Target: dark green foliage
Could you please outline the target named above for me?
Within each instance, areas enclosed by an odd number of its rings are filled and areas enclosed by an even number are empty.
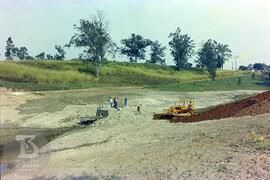
[[[55,57],[50,54],[47,54],[46,57],[47,60],[53,60],[54,58]]]
[[[164,65],[165,63],[165,53],[166,47],[161,45],[158,41],[156,41],[151,44],[151,52],[150,57],[151,55],[151,60],[149,61],[150,63]]]
[[[253,69],[257,71],[268,69],[267,65],[263,63],[256,63],[253,65]]]
[[[217,61],[217,66],[218,68],[222,68],[223,69],[224,64],[232,55],[231,53],[233,52],[230,50],[228,45],[226,44],[217,43],[216,45],[217,47],[216,46],[217,52],[216,51]]]
[[[121,42],[123,46],[121,49],[121,53],[128,56],[130,62],[135,63],[140,59],[145,59],[145,52],[146,52],[145,48],[153,43],[148,39],[144,39],[141,35],[131,34],[131,36],[129,38],[121,40]]]
[[[7,41],[5,42],[7,42],[5,55],[7,60],[11,60],[15,58],[17,58],[21,60],[25,60],[31,58],[28,53],[28,49],[25,47],[21,47],[19,48],[15,47],[15,46],[11,37],[9,37]]]
[[[14,49],[15,47],[13,41],[11,37],[10,36],[6,42],[7,44],[5,48],[6,52],[5,50],[5,56],[7,60],[12,60],[14,57]]]
[[[239,70],[244,71],[246,71],[250,69],[246,66],[242,65],[240,67],[239,65]]]
[[[27,58],[28,56],[29,58],[28,49],[25,47],[20,47],[17,52],[16,55],[20,60],[26,60]]]
[[[187,63],[185,68],[187,69],[191,69],[193,64],[191,63]]]
[[[29,55],[24,59],[27,60],[35,60],[35,58]]]
[[[179,28],[177,28],[177,30],[169,35],[170,40],[169,44],[172,57],[173,56],[176,66],[177,70],[179,70],[186,67],[186,65],[188,62],[188,58],[192,56],[194,52],[194,46],[195,48],[194,41],[186,34],[181,34],[181,29]]]
[[[41,54],[36,55],[36,59],[39,60],[44,60],[45,58],[45,53],[43,52],[39,53]]]
[[[198,60],[196,61],[200,67],[206,67],[210,75],[212,80],[214,81],[216,77],[216,73],[217,69],[222,67],[225,61],[230,57],[231,57],[231,51],[228,47],[228,45],[225,45],[218,43],[214,40],[209,39],[208,41],[204,43],[202,48],[199,50],[198,55]]]
[[[55,60],[64,60],[65,58],[66,53],[64,49],[59,45],[55,45],[55,50],[56,48],[57,53],[54,57]],[[47,59],[49,57],[50,59],[51,57],[47,55]]]
[[[71,39],[68,45],[67,44],[68,47],[73,46],[81,48],[84,48],[83,54],[80,57],[83,59],[94,62],[96,65],[96,75],[98,78],[99,74],[99,65],[103,62],[107,60],[107,58],[106,58],[108,54],[112,54],[112,56],[115,52],[115,47],[116,45],[112,42],[108,29],[108,24],[105,19],[105,17],[102,13],[98,11],[96,16],[92,16],[89,20],[87,19],[81,19],[79,25],[74,25],[74,29],[77,31]]]

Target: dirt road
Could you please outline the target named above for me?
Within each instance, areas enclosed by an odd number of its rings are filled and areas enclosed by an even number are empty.
[[[90,177],[138,179],[215,179],[219,178],[228,179],[267,179],[270,175],[270,151],[264,149],[258,150],[261,144],[253,142],[251,135],[252,131],[264,136],[266,140],[270,141],[270,114],[238,118],[231,118],[215,121],[209,121],[187,124],[172,124],[166,121],[156,121],[152,119],[153,112],[159,112],[176,102],[180,97],[194,99],[196,103],[196,108],[203,108],[233,101],[237,96],[252,95],[259,92],[249,91],[209,92],[199,92],[185,93],[150,91],[151,90],[121,88],[113,89],[108,88],[77,91],[51,92],[42,92],[39,97],[28,101],[18,107],[19,115],[24,117],[23,122],[18,115],[17,123],[24,127],[55,128],[71,127],[78,123],[80,117],[94,114],[99,103],[106,100],[108,96],[128,97],[128,107],[123,108],[119,111],[107,107],[110,114],[108,118],[98,121],[94,125],[83,128],[73,129],[53,140],[41,150],[41,156],[50,155],[46,165],[36,173],[31,175],[38,177]],[[135,115],[136,107],[142,103],[142,115]],[[2,177],[8,179],[14,179],[15,173]]]

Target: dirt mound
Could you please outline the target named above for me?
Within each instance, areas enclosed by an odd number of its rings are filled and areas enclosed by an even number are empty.
[[[223,105],[221,105],[212,109],[208,111],[199,113],[189,117],[172,117],[172,119],[170,119],[170,122],[195,122],[207,120],[221,119],[224,118],[235,117],[252,116],[266,113],[270,113],[270,91],[267,91],[256,96],[235,102]]]

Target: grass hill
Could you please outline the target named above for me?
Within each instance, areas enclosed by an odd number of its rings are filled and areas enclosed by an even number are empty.
[[[150,88],[157,88],[167,90],[187,90],[195,84],[203,84],[204,86],[208,86],[210,82],[208,72],[196,69],[177,71],[173,67],[167,66],[162,66],[151,64],[135,64],[115,62],[108,62],[100,66],[100,78],[94,78],[95,71],[95,67],[93,64],[85,63],[78,61],[0,61],[0,86],[3,86],[13,88],[20,88],[32,90],[50,90],[69,89],[111,86],[144,86]],[[219,87],[225,79],[231,81],[236,81],[240,76],[251,85],[252,81],[248,78],[251,74],[240,71],[218,70],[218,80],[215,82],[220,82]],[[190,87],[188,88],[182,88],[184,87]]]

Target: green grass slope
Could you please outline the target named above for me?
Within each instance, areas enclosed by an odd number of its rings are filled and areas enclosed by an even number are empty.
[[[100,78],[94,78],[95,71],[95,67],[93,64],[85,63],[78,61],[0,61],[0,86],[33,90],[48,90],[71,89],[97,87],[112,86],[145,86],[149,88],[156,88],[166,90],[187,90],[195,84],[195,89],[198,89],[196,83],[206,87],[202,89],[206,89],[210,82],[208,72],[196,69],[177,71],[172,67],[168,66],[162,66],[150,64],[135,64],[115,62],[108,62],[100,66]],[[240,71],[219,70],[218,73],[218,82],[228,78],[235,78],[241,76],[251,76],[247,73],[244,73]],[[220,83],[215,86],[221,86],[224,84]]]

